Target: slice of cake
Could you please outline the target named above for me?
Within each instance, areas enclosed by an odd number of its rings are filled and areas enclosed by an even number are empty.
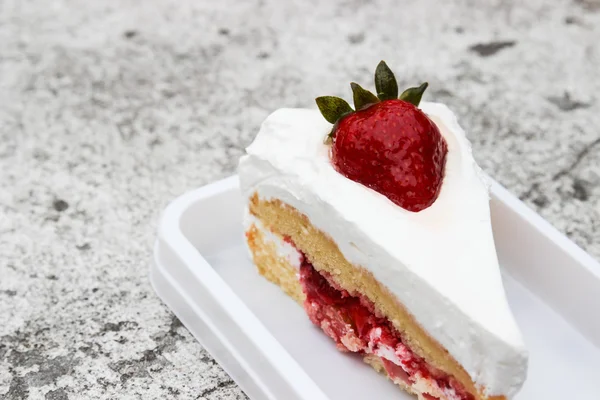
[[[341,351],[357,353],[369,364],[421,400],[498,400],[511,398],[523,384],[527,367],[527,354],[518,329],[506,301],[491,230],[488,191],[484,177],[472,157],[470,145],[452,112],[445,105],[419,102],[427,84],[403,92],[400,96],[393,74],[382,61],[375,75],[377,96],[353,83],[355,110],[340,98],[324,97],[316,99],[320,110],[280,109],[268,117],[239,165],[241,186],[248,203],[245,216],[247,244],[259,272],[304,306],[310,320],[332,338]]]

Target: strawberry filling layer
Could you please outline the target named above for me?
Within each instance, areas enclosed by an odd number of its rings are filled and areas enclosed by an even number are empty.
[[[400,336],[387,319],[376,315],[373,304],[363,296],[354,296],[332,284],[331,279],[315,270],[305,256],[303,260],[300,269],[300,281],[306,297],[304,307],[311,321],[335,341],[337,346],[342,351],[363,354],[373,354],[381,358],[384,368],[393,381],[410,386],[417,385],[416,390],[422,393],[427,400],[447,399],[452,400],[475,400],[456,379],[430,365],[422,358],[413,353],[403,342]]]

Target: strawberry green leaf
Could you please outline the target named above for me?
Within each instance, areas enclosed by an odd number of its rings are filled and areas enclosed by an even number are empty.
[[[330,96],[322,96],[315,99],[318,107],[321,113],[326,120],[331,123],[334,124],[341,118],[347,114],[353,112],[353,110],[349,104],[344,100],[338,97]]]
[[[409,102],[418,107],[421,100],[424,92],[428,86],[428,82],[426,82],[417,87],[407,89],[400,95],[399,99]]]
[[[352,82],[351,86],[353,93],[354,106],[357,111],[364,108],[369,105],[379,102],[379,100],[374,94],[358,85],[357,83]]]
[[[377,97],[381,100],[398,99],[398,87],[396,79],[393,73],[384,61],[381,61],[378,65],[376,69],[375,76],[375,84],[377,93]]]
[[[323,142],[323,143],[327,145],[331,145],[332,144],[335,137],[335,133],[333,128],[328,135],[325,138]]]

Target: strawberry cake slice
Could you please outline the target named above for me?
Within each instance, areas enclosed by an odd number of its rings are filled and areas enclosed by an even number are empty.
[[[488,190],[484,176],[472,157],[470,145],[452,112],[444,104],[419,103],[427,84],[400,93],[392,71],[381,61],[375,75],[376,95],[353,83],[354,110],[346,101],[335,97],[317,97],[318,110],[281,108],[268,117],[238,166],[245,205],[246,240],[252,257],[260,273],[276,284],[303,306],[311,321],[334,341],[339,350],[358,354],[372,367],[421,400],[505,400],[513,397],[525,381],[528,358],[522,339],[506,300],[491,230]]]

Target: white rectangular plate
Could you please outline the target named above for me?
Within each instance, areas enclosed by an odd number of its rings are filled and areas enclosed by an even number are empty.
[[[377,374],[357,357],[338,352],[330,339],[312,325],[302,309],[275,286],[259,276],[251,262],[243,242],[242,203],[237,177],[231,177],[188,193],[175,200],[166,208],[160,223],[151,272],[151,281],[157,293],[190,331],[236,381],[251,399],[288,400],[313,400],[414,399]],[[530,352],[529,378],[516,400],[600,399],[600,265],[588,255],[495,182],[490,190],[494,233],[508,298]]]

